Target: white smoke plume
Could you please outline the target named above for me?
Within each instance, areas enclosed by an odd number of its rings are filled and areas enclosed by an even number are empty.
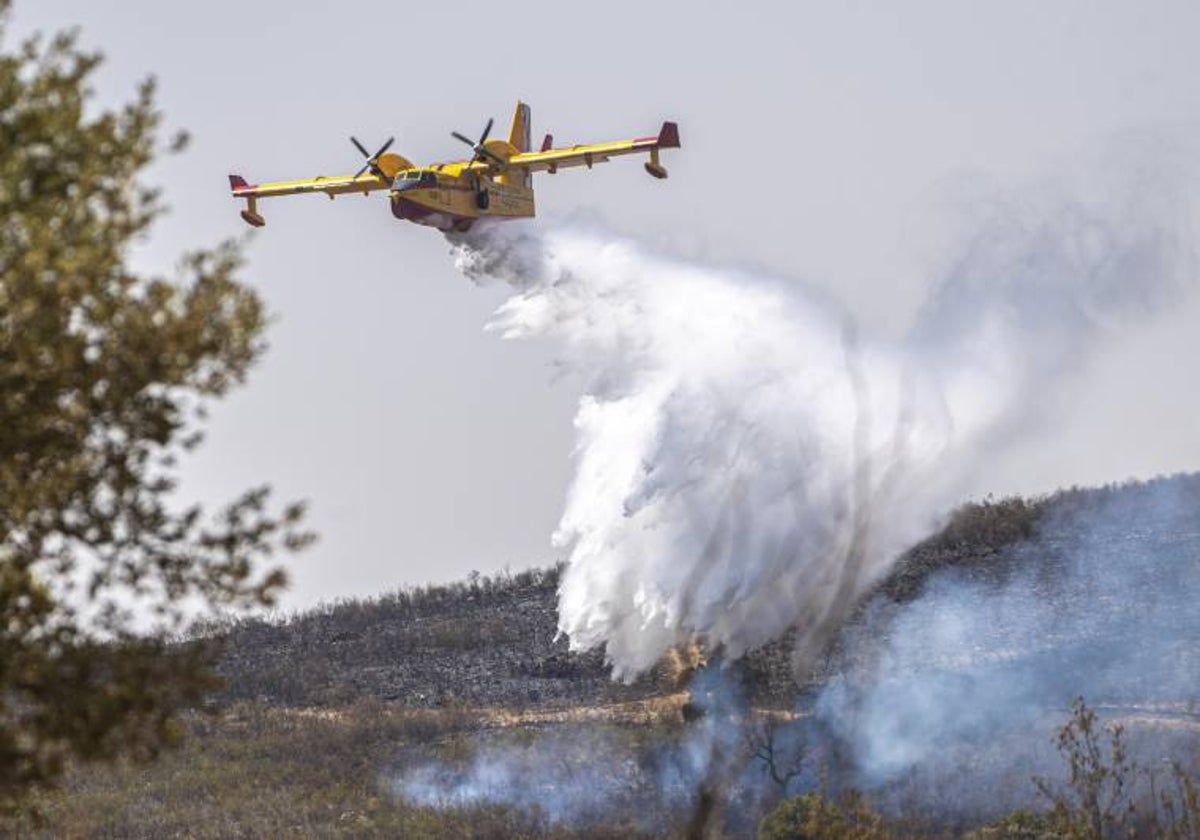
[[[1039,429],[1044,398],[1066,387],[1096,341],[1114,335],[1130,317],[1154,312],[1191,279],[1192,219],[1170,184],[1140,172],[1134,189],[1089,203],[1043,197],[996,202],[946,273],[906,339],[887,342],[859,334],[846,314],[801,283],[669,257],[595,226],[507,224],[452,238],[458,267],[471,279],[506,282],[514,289],[489,326],[505,338],[548,337],[558,342],[561,364],[581,378],[585,390],[576,415],[576,471],[554,540],[569,556],[560,591],[559,626],[576,650],[603,644],[616,676],[628,679],[651,666],[673,645],[696,635],[731,659],[798,626],[798,665],[805,667],[843,621],[854,601],[906,547],[922,536],[1006,447]]]
[[[711,769],[739,753],[741,733],[737,725],[745,704],[717,671],[701,675],[705,692],[700,702],[706,713],[677,738],[671,735],[640,741],[612,727],[581,724],[562,734],[541,734],[534,740],[517,737],[483,744],[479,738],[470,761],[460,765],[433,761],[400,768],[389,782],[393,793],[413,803],[433,807],[511,806],[525,812],[544,815],[549,823],[596,824],[662,832],[696,807],[698,796]]]
[[[840,638],[839,653],[815,704],[816,718],[848,746],[855,784],[866,787],[897,785],[938,810],[987,817],[1030,802],[1032,775],[1058,776],[1063,760],[1051,749],[1053,731],[1064,722],[1070,703],[1080,695],[1105,718],[1128,725],[1138,760],[1147,766],[1194,748],[1200,739],[1195,706],[1200,678],[1200,610],[1200,475],[1111,490],[1082,492],[1062,498],[1042,521],[1034,539],[1010,547],[988,562],[993,575],[967,574],[952,568],[931,575],[914,601],[898,605],[878,598]]]

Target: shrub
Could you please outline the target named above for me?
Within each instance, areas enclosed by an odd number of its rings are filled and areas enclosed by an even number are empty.
[[[891,836],[881,816],[874,812],[862,794],[851,790],[834,801],[819,793],[811,793],[786,799],[760,822],[758,840],[874,840]]]
[[[1062,836],[1052,830],[1052,821],[1049,815],[1021,809],[1004,816],[990,825],[969,833],[966,840],[1056,840]]]
[[[1131,795],[1137,769],[1126,750],[1123,727],[1117,724],[1101,728],[1095,713],[1080,697],[1074,702],[1070,719],[1058,732],[1057,748],[1069,767],[1065,789],[1056,787],[1044,779],[1034,779],[1038,791],[1052,802],[1051,823],[1054,830],[1069,838],[1102,838],[1126,833],[1133,828],[1136,807]]]

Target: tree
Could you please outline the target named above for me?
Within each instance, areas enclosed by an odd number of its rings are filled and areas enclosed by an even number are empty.
[[[127,266],[130,249],[165,211],[158,192],[144,184],[143,173],[158,152],[160,118],[152,80],[144,83],[131,102],[113,111],[96,107],[89,83],[102,56],[79,49],[75,33],[36,37],[10,48],[5,40],[10,0],[0,0],[0,805],[11,807],[31,785],[52,782],[70,759],[149,758],[173,741],[179,732],[179,713],[215,685],[213,646],[185,638],[198,619],[217,610],[242,610],[270,604],[286,581],[280,569],[260,571],[263,561],[307,544],[299,504],[272,513],[266,488],[251,489],[215,518],[175,500],[179,456],[200,443],[205,405],[240,383],[263,351],[264,309],[258,295],[235,279],[242,263],[238,246],[230,242],[183,256],[177,280],[140,276]]]
[[[803,729],[794,726],[791,731],[776,718],[769,718],[760,722],[749,719],[745,725],[744,736],[752,760],[760,762],[763,770],[778,789],[779,797],[786,796],[789,785],[802,774],[805,768],[806,746]]]

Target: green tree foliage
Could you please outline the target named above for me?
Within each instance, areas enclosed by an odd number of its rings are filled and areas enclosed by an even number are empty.
[[[818,791],[786,799],[759,823],[758,840],[883,840],[894,835],[889,831],[882,817],[873,811],[866,799],[859,792],[849,791],[837,799],[829,799]]]
[[[101,58],[78,47],[74,34],[33,38],[11,47],[5,39],[10,0],[0,0],[0,803],[10,807],[30,785],[54,780],[69,758],[152,757],[176,735],[176,713],[213,686],[213,651],[205,645],[174,643],[201,614],[270,604],[285,581],[281,570],[260,571],[264,559],[305,545],[300,505],[272,513],[266,488],[250,490],[215,518],[174,498],[178,455],[198,445],[204,405],[240,382],[263,350],[264,310],[258,296],[237,281],[240,253],[233,243],[185,255],[176,280],[140,276],[128,267],[129,251],[165,210],[158,194],[141,180],[158,149],[159,114],[154,105],[152,81],[142,85],[133,101],[114,111],[97,107],[89,85]]]

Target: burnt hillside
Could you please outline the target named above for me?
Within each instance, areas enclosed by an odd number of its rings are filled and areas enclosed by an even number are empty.
[[[465,582],[397,591],[377,598],[344,601],[278,621],[242,621],[228,633],[221,672],[227,677],[229,699],[263,699],[282,705],[331,705],[369,696],[413,706],[474,705],[523,706],[643,697],[662,690],[663,675],[653,675],[629,687],[609,680],[600,650],[581,655],[568,653],[565,639],[556,639],[555,597],[559,573],[552,567],[490,577],[476,576]]]
[[[555,601],[559,570],[551,568],[488,577],[478,576],[450,585],[403,589],[377,598],[341,602],[279,620],[246,620],[222,631],[225,647],[221,670],[228,682],[225,700],[256,699],[287,706],[339,705],[366,697],[413,706],[551,706],[631,700],[675,690],[677,674],[668,662],[628,687],[610,680],[600,650],[574,655],[556,635]],[[1036,566],[1038,573],[1053,577],[1057,556],[1053,540],[1039,541],[1052,523],[1056,534],[1100,507],[1118,514],[1112,518],[1125,535],[1173,529],[1200,535],[1200,474],[1090,489],[1070,489],[1037,499],[1014,498],[968,504],[953,513],[943,530],[910,550],[863,601],[903,603],[916,598],[933,575],[950,571],[995,583]],[[785,640],[748,655],[745,669],[759,697],[787,702],[796,690],[790,676]]]

